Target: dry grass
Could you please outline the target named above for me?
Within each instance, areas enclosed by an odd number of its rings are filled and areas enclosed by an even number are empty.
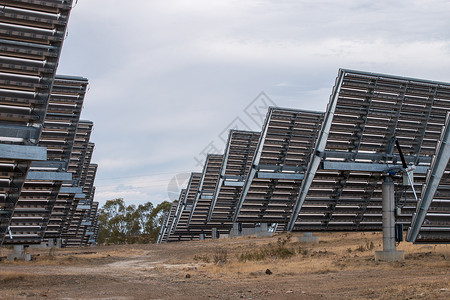
[[[393,263],[375,262],[374,257],[374,251],[382,249],[382,233],[325,233],[320,235],[320,242],[316,244],[301,244],[296,241],[296,237],[285,235],[278,236],[270,239],[254,241],[249,241],[245,243],[228,244],[226,248],[230,254],[227,264],[219,266],[215,265],[208,259],[199,259],[195,261],[202,261],[204,270],[216,276],[239,277],[265,276],[265,270],[270,269],[275,276],[281,276],[299,274],[323,274],[337,272],[344,270],[364,270],[381,268],[388,269],[404,267],[406,263],[415,267],[422,265],[444,271],[450,269],[450,245],[435,245],[431,246],[415,245],[408,243],[401,243],[398,249],[405,250],[406,256],[406,262],[402,263]],[[197,258],[203,257],[208,254],[200,254]]]
[[[242,298],[265,299],[423,299],[450,299],[450,245],[414,245],[404,242],[397,248],[405,250],[406,260],[400,263],[384,263],[374,261],[374,251],[382,249],[382,233],[320,233],[318,244],[299,244],[296,233],[290,237],[284,234],[268,238],[242,237],[231,239],[183,242],[158,245],[123,245],[75,249],[57,249],[53,254],[47,250],[31,249],[30,254],[39,255],[33,262],[1,262],[0,281],[1,297],[9,299],[27,297],[35,299],[48,299],[57,298],[64,294],[72,297],[105,299],[109,297],[122,296],[126,298],[145,299],[150,295],[163,299],[197,299],[202,297],[221,298],[226,294],[232,299]],[[243,253],[267,253],[258,260],[239,260]],[[272,253],[266,249],[288,249],[294,253],[287,257]],[[16,281],[26,281],[24,285],[17,286]]]
[[[31,275],[29,275],[24,273],[9,271],[0,271],[0,284],[5,284],[9,282],[12,282],[22,280],[23,280]]]

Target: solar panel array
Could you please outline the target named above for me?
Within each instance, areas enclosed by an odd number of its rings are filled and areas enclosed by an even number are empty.
[[[318,140],[314,156],[308,167],[307,174],[296,209],[292,214],[297,217],[291,220],[290,229],[315,230],[381,230],[381,186],[383,173],[401,168],[401,159],[394,142],[398,141],[407,163],[415,165],[414,186],[420,199],[420,187],[425,181],[425,175],[435,151],[446,116],[450,108],[448,100],[450,85],[414,79],[340,69],[336,85],[333,91],[322,128],[322,134]],[[409,226],[417,204],[411,188],[404,187],[401,172],[392,176],[397,185],[397,201],[403,212],[397,218],[397,222]]]
[[[411,242],[450,242],[450,178],[449,153],[450,135],[444,131],[450,107],[450,84],[411,78],[340,69],[325,113],[273,107],[269,108],[261,133],[232,130],[228,139],[219,177],[217,164],[212,167],[209,155],[202,174],[212,174],[214,179],[209,184],[208,195],[202,197],[202,181],[198,192],[188,186],[188,193],[197,193],[197,202],[183,206],[179,214],[190,212],[190,222],[177,222],[177,213],[171,218],[169,213],[164,226],[182,234],[183,238],[161,236],[158,242],[195,239],[202,233],[210,234],[210,229],[229,231],[234,225],[255,227],[261,224],[276,224],[277,231],[380,231],[382,227],[382,215],[381,186],[386,175],[392,177],[395,183],[395,204],[399,212],[396,216],[396,222],[407,227],[420,228],[408,235]],[[413,180],[413,190],[406,179],[407,169]],[[209,210],[205,223],[204,215],[205,210]]]
[[[32,0],[8,0],[2,3],[0,21],[0,244],[35,244],[61,238],[62,228],[69,212],[66,208],[81,197],[83,185],[76,182],[69,162],[76,151],[76,133],[81,124],[79,120],[88,82],[86,78],[70,76],[57,76],[56,72],[72,4],[71,0],[54,1]]]
[[[243,187],[233,220],[235,222],[268,223],[275,223],[284,224],[288,222],[294,204],[298,194],[305,170],[314,147],[318,131],[321,125],[323,113],[289,109],[269,108],[267,116],[250,170]]]

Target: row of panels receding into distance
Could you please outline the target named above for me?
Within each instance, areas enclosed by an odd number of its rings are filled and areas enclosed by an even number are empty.
[[[391,177],[395,184],[396,223],[407,232],[407,240],[416,243],[450,243],[450,130],[449,126],[450,98],[450,83],[350,70],[340,69],[325,112],[269,107],[261,132],[230,130],[224,154],[208,154],[202,172],[191,174],[187,187],[180,192],[179,199],[173,203],[165,217],[157,242],[181,241],[216,237],[264,227],[271,232],[295,231],[304,232],[337,231],[382,231],[382,184],[386,177]]]
[[[93,201],[95,192],[94,181],[98,165],[90,163],[95,145],[89,141],[94,123],[87,121],[79,120],[88,86],[88,80],[82,77],[56,75],[59,60],[66,33],[70,13],[73,4],[71,0],[48,1],[40,0],[5,0],[0,8],[0,245],[24,245],[41,244],[64,247],[96,244],[98,232],[97,215],[98,203]]]

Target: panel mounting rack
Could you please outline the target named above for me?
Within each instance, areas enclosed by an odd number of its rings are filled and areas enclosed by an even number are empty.
[[[233,222],[266,223],[273,223],[286,224],[289,220],[306,168],[311,157],[323,118],[323,113],[303,110],[270,107],[265,120],[250,170],[245,181],[233,218]]]
[[[401,208],[401,215],[397,216],[397,222],[408,227],[417,204],[411,188],[404,187],[401,173],[402,167],[400,154],[396,146],[396,140],[401,147],[406,163],[415,167],[414,186],[417,192],[426,180],[425,174],[430,166],[431,160],[440,139],[440,134],[450,107],[450,84],[446,83],[343,69],[340,69],[336,81],[312,157],[308,163],[304,178],[287,229],[296,231],[365,230],[382,230],[382,216],[381,185],[385,174],[390,173],[397,187],[396,197],[396,205]]]
[[[169,234],[170,228],[175,216],[177,208],[179,202],[178,201],[173,201],[169,210],[165,215],[163,223],[158,236],[157,243],[159,244],[163,242],[167,242],[167,237]]]
[[[233,214],[236,209],[236,205],[240,197],[243,185],[251,168],[252,162],[261,133],[257,132],[237,130],[230,130],[225,150],[223,162],[221,167],[219,181],[213,197],[207,220],[209,226],[216,228],[223,228],[229,231],[233,225],[232,218]]]
[[[46,149],[38,145],[57,67],[72,5],[72,1],[52,1],[6,0],[2,5],[2,13],[0,17],[0,154],[0,169],[4,169],[8,172],[2,172],[1,181],[8,182],[10,188],[0,191],[0,206],[2,207],[0,217],[0,245],[9,233],[11,218],[32,160],[46,160]],[[20,155],[12,158],[11,153]]]
[[[93,127],[93,122],[91,121],[81,120],[78,125],[72,153],[69,163],[69,171],[72,175],[74,179],[72,186],[84,188],[86,181],[86,176],[91,160],[95,144],[90,142],[90,138]],[[51,234],[48,230],[45,236],[49,238],[56,238],[66,234],[68,230],[80,201],[86,202],[91,194],[64,194],[60,193],[55,205],[55,208],[50,219],[50,223],[52,226]]]
[[[67,173],[69,160],[72,152],[76,131],[80,117],[88,82],[87,78],[71,76],[56,76],[44,121],[44,125],[38,145],[47,149],[47,160],[31,162],[31,167],[23,187],[23,192],[16,205],[10,223],[11,234],[6,236],[5,244],[39,243],[43,241],[43,236],[48,226],[50,214],[54,211],[55,203],[62,185],[72,185],[72,173]],[[18,237],[25,235],[15,229],[19,227],[26,230],[26,226],[35,227],[33,240],[28,233],[26,242]],[[29,220],[28,224],[23,220]]]
[[[443,128],[440,141],[435,154],[431,163],[430,169],[427,174],[426,181],[422,188],[421,196],[417,205],[417,209],[413,216],[411,227],[408,231],[407,240],[416,243],[450,243],[450,148],[450,116],[448,115],[445,127]]]
[[[179,197],[177,201],[176,202],[175,209],[173,212],[171,209],[167,225],[167,227],[163,234],[161,242],[168,242],[170,236],[174,231],[178,222],[182,209],[184,200],[186,196],[187,190],[188,189],[181,189]]]
[[[194,228],[207,230],[207,219],[213,197],[217,187],[220,175],[220,172],[223,161],[223,155],[213,154],[208,154],[206,159],[201,178],[198,192],[195,198],[191,212],[188,221],[187,225],[190,229],[194,229]],[[210,228],[208,233],[202,232],[209,235],[211,235],[211,230]]]
[[[87,173],[86,178],[84,182],[82,182],[83,186],[83,193],[88,197],[82,202],[86,207],[82,207],[81,208],[79,204],[75,209],[69,225],[66,232],[62,236],[65,242],[63,244],[64,247],[75,246],[81,246],[87,229],[91,225],[85,225],[81,223],[88,218],[93,208],[92,205],[95,193],[95,189],[94,184],[96,174],[98,166],[97,164],[88,164],[86,170],[87,168]]]
[[[186,240],[199,239],[199,232],[189,230],[187,224],[199,187],[202,173],[193,172],[190,177],[185,198],[184,199],[176,221],[173,233],[172,232],[169,238],[169,241]]]

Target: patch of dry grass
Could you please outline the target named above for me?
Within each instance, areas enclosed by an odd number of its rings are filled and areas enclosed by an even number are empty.
[[[29,275],[24,273],[9,271],[0,271],[0,284],[5,284],[9,282],[19,281],[20,280],[24,280],[25,278],[31,276]]]
[[[248,240],[244,245],[241,238],[240,243],[229,244],[225,246],[230,254],[227,264],[218,266],[204,260],[203,269],[215,276],[239,277],[244,276],[268,276],[263,272],[269,268],[275,276],[283,276],[287,274],[323,274],[345,270],[358,270],[403,268],[405,265],[437,268],[443,271],[450,269],[450,245],[435,245],[431,246],[415,245],[408,243],[401,243],[398,248],[406,252],[406,262],[392,263],[375,262],[374,257],[374,251],[382,249],[382,233],[366,233],[320,233],[320,242],[316,244],[301,244],[297,242],[295,236],[280,235],[272,238]],[[282,255],[283,251],[287,251],[290,255]]]

